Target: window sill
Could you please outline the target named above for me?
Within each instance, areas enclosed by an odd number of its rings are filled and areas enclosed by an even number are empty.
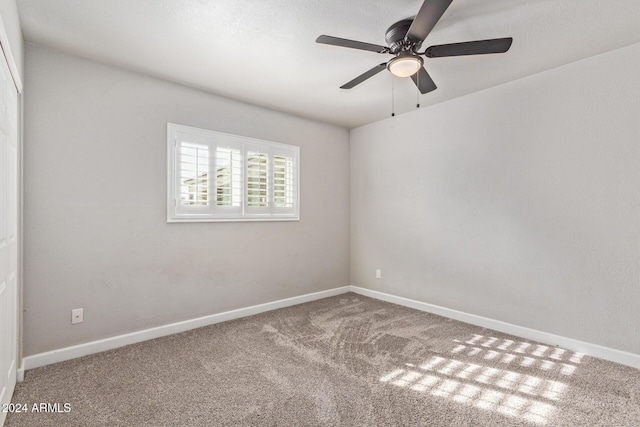
[[[286,221],[299,221],[301,218],[292,216],[290,217],[261,217],[239,218],[205,218],[183,217],[176,217],[167,219],[167,223],[189,223],[212,222],[263,222]]]

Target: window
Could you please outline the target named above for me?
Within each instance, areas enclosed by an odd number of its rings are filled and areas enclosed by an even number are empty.
[[[254,139],[168,123],[167,127],[168,167],[168,193],[167,222],[292,220],[299,220],[299,147]]]

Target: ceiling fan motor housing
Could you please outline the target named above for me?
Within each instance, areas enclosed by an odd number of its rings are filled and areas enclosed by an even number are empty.
[[[397,22],[388,28],[385,35],[385,39],[389,47],[391,53],[397,53],[402,51],[418,49],[421,43],[412,42],[405,40],[408,31],[414,19],[406,19]]]

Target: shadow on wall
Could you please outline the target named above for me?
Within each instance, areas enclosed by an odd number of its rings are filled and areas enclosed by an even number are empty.
[[[544,377],[569,377],[575,372],[584,355],[553,347],[474,334],[472,338],[464,342],[453,340],[458,344],[450,350],[451,358],[434,356],[419,366],[407,363],[404,367],[392,371],[380,378],[381,382],[446,399],[528,422],[533,424],[546,425],[555,409],[554,403],[560,400],[569,387],[561,381],[545,379],[532,375],[512,371],[508,368],[517,366],[544,371]],[[478,363],[464,363],[455,359],[456,355],[478,358]],[[504,370],[482,365],[483,359],[492,364],[504,365]]]

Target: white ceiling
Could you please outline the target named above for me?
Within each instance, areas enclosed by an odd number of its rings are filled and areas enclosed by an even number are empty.
[[[350,128],[388,117],[391,112],[392,79],[395,87],[395,111],[399,114],[415,108],[417,92],[411,80],[395,78],[385,71],[351,90],[340,90],[341,85],[391,56],[369,52],[316,44],[317,36],[324,34],[384,45],[385,30],[394,22],[415,15],[423,0],[55,0],[17,0],[21,22],[26,40],[243,101]],[[640,0],[455,0],[422,46],[463,41],[511,36],[515,41],[507,54],[469,57],[425,59],[425,66],[438,86],[436,91],[420,96],[421,105],[429,105],[513,80],[640,41]]]

